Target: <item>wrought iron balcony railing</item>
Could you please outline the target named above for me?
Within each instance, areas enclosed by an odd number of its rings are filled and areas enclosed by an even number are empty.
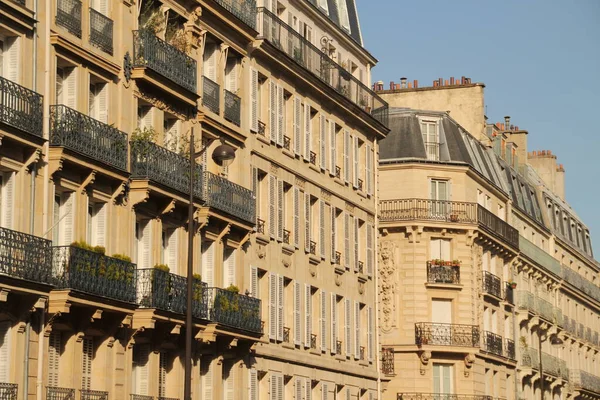
[[[388,125],[388,104],[384,101],[374,92],[301,35],[271,12],[261,6],[258,10],[258,30],[263,38],[285,54],[292,60],[311,73],[338,93],[346,98],[386,126]]]
[[[119,259],[107,256],[97,252],[73,246],[59,246],[53,248],[53,273],[58,287],[71,289],[90,294],[135,304],[135,289],[136,285],[135,264]]]
[[[50,386],[46,388],[46,400],[75,400],[75,388],[50,387]]]
[[[516,304],[515,303],[514,299],[515,293],[515,291],[508,282],[505,282],[504,296],[504,300],[508,303],[512,305]]]
[[[360,261],[358,263],[358,271],[360,274],[364,274],[364,262]]]
[[[489,294],[498,298],[502,298],[501,282],[500,278],[490,272],[484,271],[483,274],[483,289],[485,293]]]
[[[196,60],[186,54],[180,50],[154,35],[152,31],[144,29],[133,32],[134,49],[133,62],[133,67],[146,67],[190,91],[196,93],[197,81],[197,73]]]
[[[43,112],[42,107],[43,97],[39,94],[7,79],[0,76],[0,123],[6,124],[32,135],[42,137],[42,132]]]
[[[130,400],[153,400],[154,398],[153,396],[143,395],[134,394],[130,394]]]
[[[390,375],[394,374],[394,355],[393,348],[382,348],[382,362],[381,366],[383,374]]]
[[[26,0],[11,0],[14,2],[23,6],[27,5],[26,4]]]
[[[415,393],[397,393],[397,400],[494,400],[493,396],[485,395],[454,394],[430,393],[424,393],[419,392]]]
[[[0,227],[0,275],[7,275],[16,278],[37,282],[50,284],[53,283],[52,274],[52,245],[51,241],[39,237]]]
[[[169,311],[180,314],[185,314],[186,310],[187,292],[187,278],[155,268],[137,270],[137,302],[141,307],[150,308],[154,308],[165,311]],[[197,318],[208,319],[208,306],[209,290],[206,284],[198,279],[194,278],[193,286],[192,315]]]
[[[241,116],[241,98],[235,94],[228,91],[229,90],[224,90],[224,118],[229,121],[238,126],[240,126]]]
[[[363,180],[361,179],[357,179],[357,189],[361,191],[363,190]]]
[[[266,136],[266,124],[263,122],[259,120],[258,123],[258,134],[264,137]]]
[[[600,288],[596,286],[591,282],[575,271],[567,267],[562,266],[561,271],[563,279],[575,287],[581,290],[588,295],[596,300],[600,301]]]
[[[420,199],[413,198],[408,199],[384,200],[380,201],[380,221],[385,222],[423,220],[431,221],[473,224],[477,223],[477,204],[475,203]]]
[[[530,259],[534,261],[537,265],[558,276],[562,276],[561,271],[561,267],[560,262],[553,257],[542,249],[537,246],[533,243],[523,237],[519,235],[519,249],[521,254]]]
[[[542,366],[544,374],[553,375],[551,376],[559,377],[563,376],[561,369],[563,363],[562,363],[560,359],[544,352],[542,352]],[[568,379],[568,371],[566,375]],[[563,366],[566,367],[566,364]]]
[[[483,346],[482,350],[499,356],[503,356],[503,340],[502,336],[496,334],[488,331],[483,331]]]
[[[335,251],[334,263],[337,265],[341,265],[341,252],[337,251]]]
[[[106,391],[90,390],[81,389],[80,392],[80,400],[108,400],[108,392]]]
[[[56,24],[65,28],[74,35],[81,38],[82,34],[82,3],[78,0],[57,0]]]
[[[583,339],[584,339],[584,325],[581,323],[577,323],[576,334],[578,338]]]
[[[17,400],[18,388],[18,384],[0,382],[0,399],[5,400]]]
[[[506,338],[508,339],[505,339],[504,353],[504,357],[505,357],[511,360],[516,360],[515,345],[514,341],[511,339]]]
[[[189,159],[149,141],[143,140],[131,140],[131,154],[130,165],[132,178],[147,179],[185,194],[189,194],[189,188],[190,168]],[[196,163],[194,186],[194,196],[200,199],[203,199],[203,179],[202,166]]]
[[[539,369],[539,357],[537,349],[527,348],[521,347],[520,351],[521,353],[521,362],[522,366],[532,368]]]
[[[471,325],[436,323],[423,322],[415,324],[415,338],[416,344],[420,346],[425,345],[449,346],[470,347],[474,347],[478,348],[480,345],[480,334],[479,327]]]
[[[50,145],[55,146],[61,146],[120,170],[127,171],[127,135],[115,128],[63,105],[55,105],[50,107]]]
[[[259,218],[258,217],[257,222],[256,229],[257,233],[264,234],[265,234],[265,221]]]
[[[442,262],[437,264],[435,261],[427,261],[427,282],[430,283],[456,284],[460,284],[460,265],[446,265]]]
[[[215,0],[216,2],[247,25],[253,29],[256,29],[256,15],[257,13],[256,0]]]
[[[517,249],[519,248],[519,231],[498,217],[488,210],[481,206],[477,206],[477,218],[479,226],[493,235],[499,238],[506,243]]]
[[[537,296],[535,296],[534,308],[535,312],[545,319],[552,322],[555,318],[555,309],[553,305],[549,302]]]
[[[248,331],[254,333],[262,333],[261,308],[261,300],[221,288],[208,288],[209,320],[233,328]]]
[[[341,167],[337,166],[335,168],[335,177],[339,179],[341,179]]]
[[[244,221],[252,223],[256,220],[256,199],[252,191],[242,186],[232,182],[223,177],[211,173],[207,171],[204,174],[204,192],[203,197],[207,206],[212,207],[227,213]]]
[[[597,376],[582,370],[570,370],[570,381],[574,388],[578,389],[582,389],[586,391],[592,392],[596,394],[600,394],[600,377]]]
[[[309,159],[311,164],[316,165],[317,154],[311,150]]]
[[[364,361],[365,359],[365,348],[364,346],[360,346],[359,349],[359,360]]]
[[[90,43],[105,52],[112,55],[113,51],[113,21],[101,13],[90,7],[90,35],[89,39]]]
[[[203,75],[203,88],[202,105],[204,106],[216,114],[219,114],[220,110],[220,86],[215,82]]]
[[[517,303],[517,307],[520,309],[524,309],[533,312],[535,311],[535,305],[534,307],[535,301],[534,296],[531,292],[522,290],[516,291]]]

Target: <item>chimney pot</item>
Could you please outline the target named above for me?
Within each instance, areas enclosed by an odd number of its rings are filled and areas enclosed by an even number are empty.
[[[408,86],[409,89],[412,88],[412,83],[410,82],[409,81]]]
[[[450,85],[454,85],[455,83],[454,77],[450,77]]]
[[[414,88],[418,88],[418,80],[414,80],[413,84]]]
[[[449,81],[447,80],[446,79],[444,85],[447,86],[449,85]]]
[[[402,89],[407,88],[407,78],[405,77],[401,77],[400,80],[400,86]]]

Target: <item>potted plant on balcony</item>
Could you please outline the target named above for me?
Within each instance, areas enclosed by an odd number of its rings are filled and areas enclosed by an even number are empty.
[[[455,213],[451,214],[450,215],[450,221],[453,222],[458,222],[459,219],[458,214],[453,214]]]
[[[226,314],[239,311],[239,301],[238,297],[239,289],[236,285],[231,285],[224,290],[220,290],[215,297],[214,304],[215,317],[219,320]]]
[[[509,287],[512,289],[516,289],[517,285],[517,282],[511,280],[511,281],[508,282]]]

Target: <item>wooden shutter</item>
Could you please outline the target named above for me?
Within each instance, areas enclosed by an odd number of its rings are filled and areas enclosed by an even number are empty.
[[[330,157],[330,165],[329,169],[332,176],[336,175],[335,174],[337,164],[336,137],[336,129],[334,121],[329,121],[329,135]]]
[[[344,262],[346,269],[350,269],[351,261],[350,253],[351,255],[350,246],[350,231],[351,227],[350,223],[351,221],[351,217],[346,211],[344,214]]]
[[[301,285],[299,282],[295,282],[294,285],[294,345],[300,345],[302,341],[301,318],[301,312],[302,298]]]
[[[284,321],[284,278],[282,275],[278,275],[277,278],[277,340],[283,341]]]
[[[349,131],[344,131],[344,146],[343,150],[344,168],[344,180],[346,183],[350,182],[352,174],[350,169],[351,161],[351,154],[350,135]]]
[[[358,271],[359,267],[360,251],[360,240],[359,219],[355,217],[354,218],[354,237],[353,235],[354,243],[354,267],[355,271]]]
[[[258,111],[258,71],[252,67],[250,70],[250,95],[251,99],[250,122],[250,129],[253,133],[258,131]]]
[[[293,230],[294,228],[293,237],[293,242],[295,247],[298,248],[300,247],[300,203],[301,199],[299,187],[294,187],[293,198]]]
[[[325,115],[321,114],[320,117],[320,135],[319,139],[320,143],[320,167],[322,171],[323,171],[329,168],[327,164],[327,145],[326,141],[327,133],[326,131],[327,127],[327,121]]]
[[[331,351],[331,354],[336,354],[337,338],[337,295],[334,293],[330,293],[330,318],[331,324],[330,329],[331,333],[330,337],[331,343],[330,347]]]
[[[372,224],[367,223],[366,228],[366,263],[367,271],[366,271],[369,276],[372,276],[373,272],[374,265],[373,248],[373,236],[374,232]]]
[[[148,364],[149,360],[150,348],[149,344],[136,344],[134,348],[134,365],[135,393],[141,395],[148,395],[149,391],[148,387],[149,385],[149,368]]]
[[[277,88],[277,125],[278,123],[277,130],[277,143],[279,146],[283,146],[285,131],[285,123],[284,119],[285,109],[284,92],[283,87],[278,85]]]
[[[278,128],[277,99],[277,86],[275,82],[271,80],[269,83],[269,133],[270,141],[273,143],[277,143],[278,139]]]
[[[5,39],[3,52],[4,66],[8,68],[5,70],[3,75],[9,80],[16,83],[20,83],[20,71],[21,67],[20,56],[20,37],[15,36],[13,37],[9,37]]]
[[[168,264],[170,271],[175,274],[179,274],[178,261],[178,253],[179,255],[178,246],[178,237],[176,228],[167,230],[168,240],[167,244],[168,248]]]
[[[327,382],[322,382],[321,385],[321,400],[328,400],[328,386]]]
[[[166,397],[167,381],[167,363],[168,359],[167,358],[168,354],[164,351],[159,352],[159,368],[158,387],[159,397]]]
[[[236,284],[236,252],[234,248],[227,247],[225,251],[225,272],[226,274],[224,287],[228,287]]]
[[[225,77],[226,79],[225,85],[225,89],[234,94],[238,89],[238,60],[235,58],[229,58],[226,63]]]
[[[325,212],[325,204],[324,200],[320,199],[319,202],[319,241],[320,241],[319,245],[320,257],[324,260],[326,255],[325,230],[326,219]]]
[[[320,292],[320,337],[321,351],[326,353],[327,347],[327,316],[326,318],[327,310],[327,298],[326,293],[323,289]]]
[[[304,109],[304,126],[305,130],[304,137],[304,158],[306,161],[310,161],[311,143],[311,107],[305,102]]]
[[[259,293],[258,272],[258,268],[255,266],[250,266],[251,272],[250,270],[251,289],[250,291],[253,298],[259,298]]]
[[[202,280],[207,283],[207,287],[214,287],[214,250],[215,246],[213,241],[202,241]]]
[[[13,229],[13,216],[15,208],[14,209],[15,176],[15,172],[8,172],[3,174],[2,185],[2,197],[1,195],[2,213],[1,217],[2,219],[2,226],[6,228]]]
[[[277,200],[278,196],[277,189],[277,179],[274,175],[269,175],[269,230],[269,234],[271,238],[275,239],[277,235]]]
[[[60,365],[61,345],[62,347],[61,338],[61,331],[52,331],[49,337],[48,350],[48,386],[58,387],[60,382]],[[0,365],[5,364],[0,358]],[[2,382],[6,382],[6,380],[2,380]],[[1,365],[0,369],[3,368]],[[0,331],[2,328],[0,326]],[[2,336],[0,332],[0,337]]]
[[[345,326],[344,324],[345,337],[344,339],[346,343],[345,348],[347,357],[351,356],[352,348],[352,342],[351,313],[352,315],[351,306],[351,301],[348,299],[344,299],[344,320]]]
[[[252,189],[255,200],[256,221],[256,225],[258,225],[258,219],[260,219],[260,210],[261,198],[259,189],[258,170],[256,167],[252,167]]]
[[[372,362],[374,358],[374,316],[372,307],[367,307],[367,336],[368,358],[368,362]]]
[[[255,368],[251,368],[250,370],[249,368],[249,379],[248,377],[249,383],[249,392],[248,399],[251,400],[259,400],[258,387],[258,382],[257,371]]]
[[[312,319],[311,315],[312,307],[312,299],[311,286],[305,283],[305,338],[304,343],[306,348],[309,348],[311,343],[312,327]]]
[[[73,241],[74,218],[75,210],[75,197],[74,193],[64,193],[61,197],[62,201],[61,206],[61,218],[64,214],[64,218],[62,221],[62,245],[70,245]]]
[[[354,355],[355,359],[359,359],[360,355],[360,303],[356,301],[354,303],[354,333],[355,337],[354,344]]]
[[[236,369],[233,360],[226,360],[223,364],[224,396],[224,400],[234,400],[236,387],[235,374]]]
[[[330,246],[331,250],[331,261],[335,263],[336,251],[336,211],[335,207],[331,206],[330,208],[331,238],[331,242]]]
[[[93,348],[93,337],[84,337],[82,341],[82,375],[81,389],[91,390],[92,372]]]
[[[303,122],[302,115],[302,106],[301,99],[295,96],[294,101],[294,116],[293,120],[294,138],[294,153],[297,155],[301,155],[302,151],[302,135],[303,127],[302,120]]]
[[[270,273],[269,278],[269,339],[276,340],[277,338],[277,317],[278,313],[277,300],[278,295],[277,286],[278,284],[277,279],[277,275],[273,273]]]
[[[305,383],[305,387],[304,385],[305,391],[305,400],[312,400],[312,383],[310,378],[306,378]]]
[[[366,188],[365,189],[367,194],[371,195],[373,191],[372,188],[372,182],[373,176],[372,178],[373,160],[373,154],[372,149],[370,144],[366,144],[366,150],[365,183]]]
[[[276,378],[277,382],[277,397],[276,395],[277,400],[284,400],[284,383],[283,376],[282,374],[278,374]]]
[[[204,55],[203,60],[204,61],[203,66],[203,75],[214,82],[216,82],[216,63],[217,59],[216,55],[217,51],[217,46],[213,43],[205,43]]]
[[[281,180],[277,180],[277,236],[277,240],[281,241],[283,240],[284,222],[284,206],[285,202],[284,191],[284,182]]]
[[[308,252],[310,251],[311,231],[311,206],[310,195],[307,193],[305,193],[304,196],[305,226],[305,251]]]
[[[203,355],[201,359],[201,372],[202,400],[213,400],[213,373],[212,362],[213,360],[211,356],[205,356]]]
[[[107,213],[109,205],[106,203],[98,203],[94,205],[95,211],[96,226],[95,227],[95,245],[102,246],[106,246],[106,233]]]
[[[76,110],[77,106],[77,68],[70,67],[72,68],[65,68],[64,71],[66,75],[63,79],[63,100],[65,105]]]
[[[303,391],[302,390],[303,379],[300,377],[295,377],[294,389],[295,391],[295,396],[294,400],[302,400]]]
[[[97,93],[97,99],[96,104],[97,102],[98,108],[97,119],[103,123],[108,124],[108,112],[109,90],[109,86],[108,82],[103,84],[99,85],[99,89]]]
[[[359,171],[360,163],[360,158],[359,149],[358,136],[355,135],[353,138],[353,163],[354,167],[353,176],[353,186],[358,189],[358,181],[360,177],[360,169]]]

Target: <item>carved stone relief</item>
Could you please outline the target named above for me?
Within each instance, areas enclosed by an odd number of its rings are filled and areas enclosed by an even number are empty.
[[[396,268],[395,251],[396,247],[393,241],[384,241],[380,243],[380,266],[379,270],[380,276],[380,294],[382,317],[382,330],[387,333],[391,330],[394,323],[395,296],[396,288]]]

